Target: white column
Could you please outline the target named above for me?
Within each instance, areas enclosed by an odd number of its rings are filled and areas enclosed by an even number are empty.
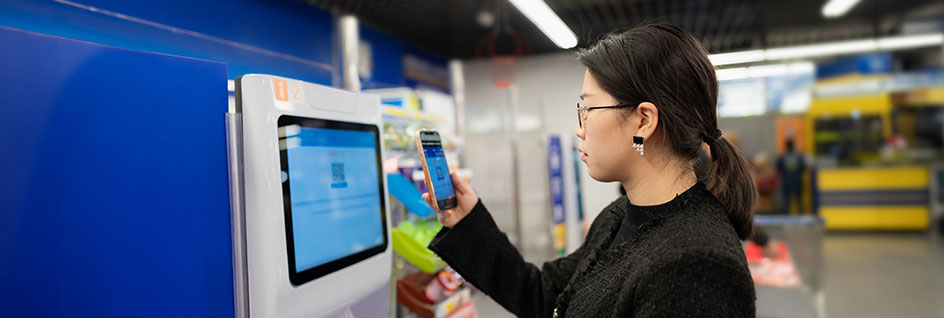
[[[337,19],[341,49],[341,69],[343,88],[352,91],[359,92],[361,88],[358,71],[359,54],[358,50],[360,38],[359,37],[359,27],[357,18],[352,15],[342,15]]]

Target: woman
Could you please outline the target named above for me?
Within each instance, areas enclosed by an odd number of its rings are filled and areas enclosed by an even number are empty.
[[[543,264],[540,268],[526,263],[498,228],[467,182],[453,175],[459,206],[438,214],[444,226],[429,246],[470,282],[511,312],[524,317],[754,317],[755,292],[740,241],[751,237],[755,190],[747,161],[718,131],[716,115],[717,85],[714,69],[699,41],[682,29],[668,24],[651,24],[607,36],[588,49],[578,52],[578,60],[587,67],[578,109],[580,148],[590,176],[602,182],[620,182],[627,194],[606,207],[594,221],[583,245],[570,255]]]

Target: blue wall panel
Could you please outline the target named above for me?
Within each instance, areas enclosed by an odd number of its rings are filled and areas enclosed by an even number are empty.
[[[403,60],[404,49],[402,43],[392,36],[381,31],[375,29],[365,24],[360,24],[360,34],[361,40],[369,43],[371,48],[370,53],[372,66],[370,76],[366,78],[361,78],[363,88],[366,89],[396,87],[404,87]]]
[[[225,64],[133,51],[2,28],[0,32],[0,131],[0,312],[3,317],[233,317],[233,282],[224,115],[227,109]]]
[[[336,70],[333,19],[329,12],[294,1],[232,0],[214,0],[192,1],[182,0],[142,1],[96,0],[56,1],[0,0],[0,25],[47,34],[138,50],[185,56],[228,63],[230,80],[245,73],[264,73],[284,76],[326,85],[339,84]]]
[[[371,48],[370,53],[372,66],[370,76],[366,78],[361,78],[363,89],[398,87],[423,88],[432,89],[449,93],[448,61],[442,58],[411,45],[403,43],[391,35],[365,24],[361,24],[360,31],[361,40],[369,43]],[[439,85],[424,82],[409,76],[409,71],[415,74],[422,74],[424,78],[428,80],[432,79],[437,81]],[[403,61],[407,58],[412,58],[416,63],[412,67]]]

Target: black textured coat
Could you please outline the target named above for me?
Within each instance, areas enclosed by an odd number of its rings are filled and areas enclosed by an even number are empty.
[[[755,298],[754,287],[740,242],[720,203],[703,185],[699,183],[671,201],[662,205],[641,207],[630,204],[625,196],[618,199],[605,208],[594,221],[583,245],[572,254],[543,264],[540,269],[526,262],[495,224],[480,200],[468,215],[451,229],[443,228],[429,246],[466,279],[509,311],[521,317],[612,317],[755,317]],[[630,239],[609,248],[626,214],[638,214],[643,221],[632,233]]]

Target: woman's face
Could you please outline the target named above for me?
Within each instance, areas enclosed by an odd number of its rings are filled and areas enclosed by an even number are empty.
[[[633,161],[639,159],[639,155],[632,146],[631,136],[635,135],[636,130],[632,124],[633,116],[623,119],[621,113],[624,109],[617,108],[613,109],[598,109],[588,111],[583,119],[583,127],[577,127],[576,134],[582,141],[577,149],[583,153],[581,159],[587,166],[589,175],[600,182],[624,181],[629,167]],[[583,105],[590,108],[602,106],[610,106],[618,104],[617,100],[601,88],[588,71],[585,75],[581,95]]]

